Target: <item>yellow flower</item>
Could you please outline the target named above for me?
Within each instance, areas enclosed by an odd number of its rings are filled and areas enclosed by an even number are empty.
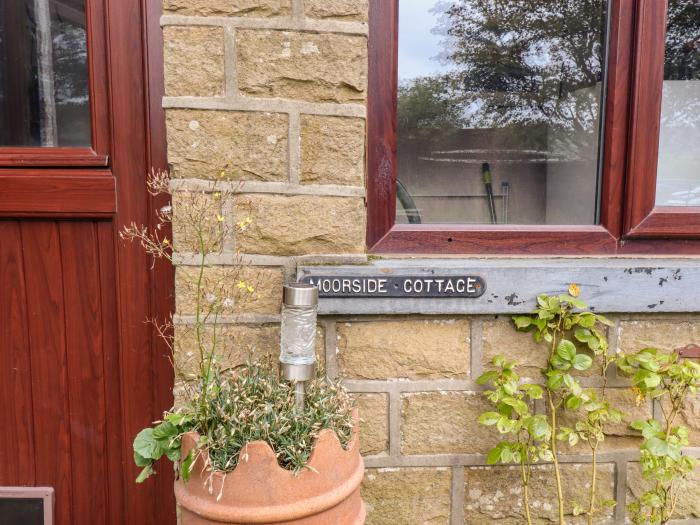
[[[247,287],[248,292],[252,292],[251,293],[254,291],[254,287],[249,285]]]
[[[169,244],[169,240],[166,238],[164,238],[162,242],[163,245],[167,245]]]
[[[217,216],[216,217],[219,222],[224,222],[225,218],[223,215],[217,214]]]
[[[247,286],[245,282],[241,280],[240,279],[237,285],[237,286],[239,289],[243,289]]]
[[[568,289],[568,293],[573,297],[578,297],[580,294],[580,287],[575,283],[571,283]]]
[[[220,198],[221,196],[221,192],[217,192],[219,191],[215,192],[214,191],[213,196],[216,198]]]
[[[219,174],[219,178],[224,178],[226,174],[224,170],[221,170]]]

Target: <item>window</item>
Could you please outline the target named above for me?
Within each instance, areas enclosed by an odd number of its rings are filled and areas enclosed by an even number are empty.
[[[106,78],[104,64],[104,43],[88,36],[102,36],[99,24],[105,23],[103,9],[98,1],[89,6],[85,0],[15,0],[0,3],[0,166],[104,166],[107,162],[107,140],[105,111],[98,104],[104,105]],[[90,24],[94,19],[98,24]]]
[[[571,254],[679,251],[700,253],[700,215],[700,53],[700,2],[694,0],[524,0],[513,2],[491,0],[395,0],[370,4],[370,88],[368,110],[368,241],[373,252]],[[689,239],[671,244],[669,237]]]

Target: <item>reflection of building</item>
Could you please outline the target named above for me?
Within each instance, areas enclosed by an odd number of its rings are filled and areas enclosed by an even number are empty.
[[[525,130],[493,129],[462,129],[440,144],[398,146],[398,177],[413,199],[424,223],[491,223],[482,173],[482,163],[489,162],[492,171],[498,221],[516,224],[593,224],[596,195],[596,161],[575,158],[563,151],[557,152],[557,136],[544,125]],[[397,205],[399,222],[407,222],[401,206]],[[595,159],[595,148],[591,153]]]

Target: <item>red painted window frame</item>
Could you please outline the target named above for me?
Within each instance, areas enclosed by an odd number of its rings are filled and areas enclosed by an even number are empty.
[[[700,238],[700,207],[670,207],[656,206],[656,173],[658,156],[662,90],[664,71],[664,58],[668,5],[668,0],[640,0],[637,18],[638,31],[635,44],[637,49],[633,85],[632,112],[634,118],[630,131],[628,184],[631,189],[625,213],[625,235],[630,238],[662,238],[667,237],[690,238]]]
[[[612,0],[609,38],[607,94],[604,118],[600,225],[577,226],[515,225],[396,224],[396,165],[398,16],[398,0],[371,0],[370,5],[369,30],[369,65],[367,123],[367,243],[370,253],[394,254],[585,255],[644,254],[700,254],[700,225],[700,209],[685,210],[653,208],[656,171],[656,153],[651,151],[648,143],[655,141],[657,150],[664,52],[667,0]],[[642,111],[655,96],[659,111]]]

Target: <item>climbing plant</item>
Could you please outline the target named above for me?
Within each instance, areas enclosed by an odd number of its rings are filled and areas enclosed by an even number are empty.
[[[640,465],[643,478],[650,483],[650,488],[628,506],[634,525],[663,525],[672,520],[681,491],[682,482],[697,464],[697,460],[682,453],[682,449],[690,443],[688,429],[684,426],[675,424],[689,396],[700,391],[700,364],[687,360],[681,360],[678,353],[664,353],[654,348],[646,348],[629,355],[620,355],[616,361],[618,369],[631,379],[633,388],[641,399],[650,399],[656,401],[661,413],[661,419],[635,420],[630,426],[640,432],[643,438],[640,450]]]
[[[523,503],[528,524],[532,523],[529,502],[529,486],[532,464],[540,460],[552,462],[558,505],[558,523],[564,525],[567,503],[573,515],[586,514],[590,525],[602,508],[598,508],[596,456],[600,443],[606,438],[603,430],[606,423],[620,421],[623,415],[594,391],[582,387],[573,372],[589,370],[598,361],[601,375],[605,377],[612,359],[607,356],[608,340],[602,327],[611,324],[605,317],[589,310],[585,302],[578,298],[579,290],[576,285],[571,285],[567,294],[537,296],[537,308],[531,314],[512,317],[516,328],[531,333],[546,355],[546,364],[542,371],[542,386],[528,383],[520,384],[516,371],[517,365],[498,355],[493,362],[497,369],[485,372],[478,380],[479,384],[491,385],[485,396],[495,405],[495,411],[482,414],[480,420],[481,424],[495,426],[499,433],[512,436],[509,440],[500,441],[488,454],[487,463],[520,463],[524,492]],[[571,447],[583,442],[590,448],[593,459],[588,505],[584,506],[578,502],[566,502],[564,498],[557,444],[562,441],[567,442]],[[538,399],[545,399],[546,414],[535,414],[533,402]],[[601,506],[615,506],[615,500],[601,501]],[[568,416],[566,420],[570,425],[561,424],[564,413]]]

